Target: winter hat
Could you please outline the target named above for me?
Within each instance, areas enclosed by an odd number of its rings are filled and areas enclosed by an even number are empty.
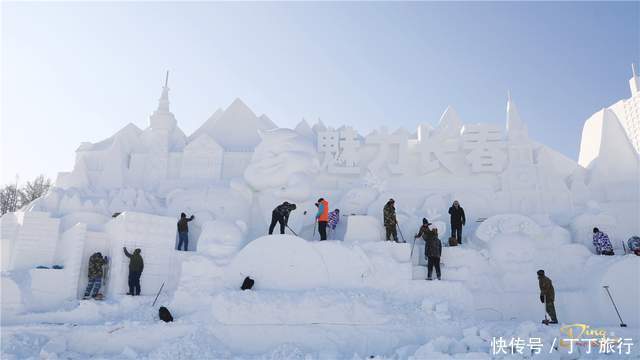
[[[319,198],[318,201],[318,203],[322,202],[324,199],[323,198]]]
[[[593,233],[595,233],[599,232],[599,229],[596,227],[593,228]]]
[[[136,248],[134,251],[134,253],[138,254],[141,253],[141,249],[140,248]]]
[[[428,219],[424,218],[422,219],[423,225],[432,225],[432,223],[429,223]]]
[[[538,270],[537,273],[538,276],[544,276],[545,274],[544,270]]]
[[[187,216],[186,215],[183,211],[181,214],[182,219],[183,218]]]
[[[392,197],[391,199],[389,199],[390,204],[391,203],[395,203],[395,201]]]

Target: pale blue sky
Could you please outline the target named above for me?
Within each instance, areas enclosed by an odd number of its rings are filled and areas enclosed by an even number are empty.
[[[599,109],[629,95],[630,62],[638,62],[640,49],[639,2],[613,3],[233,3],[2,3],[1,107],[2,183],[11,181],[17,172],[24,179],[43,173],[51,176],[72,168],[75,150],[81,141],[99,141],[131,122],[144,129],[157,103],[165,69],[171,70],[171,106],[181,128],[189,135],[217,109],[240,97],[258,114],[265,113],[280,126],[292,127],[303,117],[314,121],[318,118],[331,125],[352,124],[362,132],[381,125],[413,129],[421,122],[436,123],[447,105],[454,105],[464,122],[504,122],[506,93],[510,89],[533,138],[577,159],[583,120]]]

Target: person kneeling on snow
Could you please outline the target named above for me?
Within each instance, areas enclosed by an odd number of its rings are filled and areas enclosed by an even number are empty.
[[[285,226],[287,226],[290,212],[296,209],[296,204],[291,204],[286,201],[280,205],[275,208],[272,212],[272,216],[271,223],[269,227],[269,236],[273,233],[276,223],[280,223],[280,233],[283,234],[285,233]]]
[[[100,297],[98,293],[100,289],[102,284],[103,272],[103,266],[108,263],[108,258],[102,256],[101,252],[96,252],[91,256],[89,260],[88,271],[88,284],[84,296],[85,299],[89,298],[89,296],[96,298]]]
[[[427,261],[428,271],[427,280],[432,280],[432,271],[435,266],[437,279],[441,281],[441,276],[440,261],[442,245],[438,237],[437,229],[430,229],[429,226],[432,225],[426,218],[423,218],[423,224],[415,238],[422,237],[425,241],[425,257]]]
[[[548,324],[557,324],[558,322],[556,315],[554,304],[554,300],[555,296],[554,289],[552,282],[549,278],[545,276],[544,270],[538,270],[537,274],[539,282],[540,294],[540,301],[545,304],[546,313],[548,313],[552,321],[546,320],[548,319],[543,320],[543,323]]]
[[[124,253],[130,260],[129,265],[129,278],[128,276],[129,293],[126,294],[134,296],[140,295],[141,289],[140,284],[140,280],[141,274],[144,268],[144,264],[143,259],[141,255],[141,249],[135,249],[133,254],[131,254],[127,251],[126,247],[123,247]]]
[[[610,255],[608,256],[614,255],[612,245],[608,236],[606,233],[602,232],[596,227],[594,227],[593,232],[594,233],[593,238],[593,244],[596,250],[596,253],[600,255]]]

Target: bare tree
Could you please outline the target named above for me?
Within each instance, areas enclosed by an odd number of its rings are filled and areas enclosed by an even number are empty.
[[[46,193],[51,186],[51,180],[43,175],[40,175],[32,181],[28,181],[19,191],[20,195],[20,203],[21,207],[30,203],[34,200],[40,197]]]
[[[12,185],[7,185],[0,189],[0,216],[6,213],[15,211],[21,206],[20,197],[21,199],[20,191],[15,184],[10,184]]]

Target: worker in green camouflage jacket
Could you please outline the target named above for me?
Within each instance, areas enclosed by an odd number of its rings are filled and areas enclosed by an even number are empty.
[[[552,321],[546,320],[548,319],[543,320],[543,323],[548,324],[557,324],[558,322],[556,315],[554,304],[555,294],[551,279],[545,276],[544,270],[538,270],[537,272],[539,283],[539,287],[541,292],[540,297],[541,302],[545,304],[545,310],[549,315]]]
[[[108,261],[107,256],[103,257],[100,252],[96,252],[91,256],[89,260],[88,273],[88,284],[84,296],[85,299],[89,298],[89,296],[96,298],[100,289],[102,284],[103,272],[103,267]]]
[[[397,232],[396,228],[397,224],[396,212],[394,204],[395,204],[394,199],[390,199],[385,205],[383,209],[383,218],[384,224],[386,231],[386,240],[390,241],[392,236],[395,242],[398,242]]]

